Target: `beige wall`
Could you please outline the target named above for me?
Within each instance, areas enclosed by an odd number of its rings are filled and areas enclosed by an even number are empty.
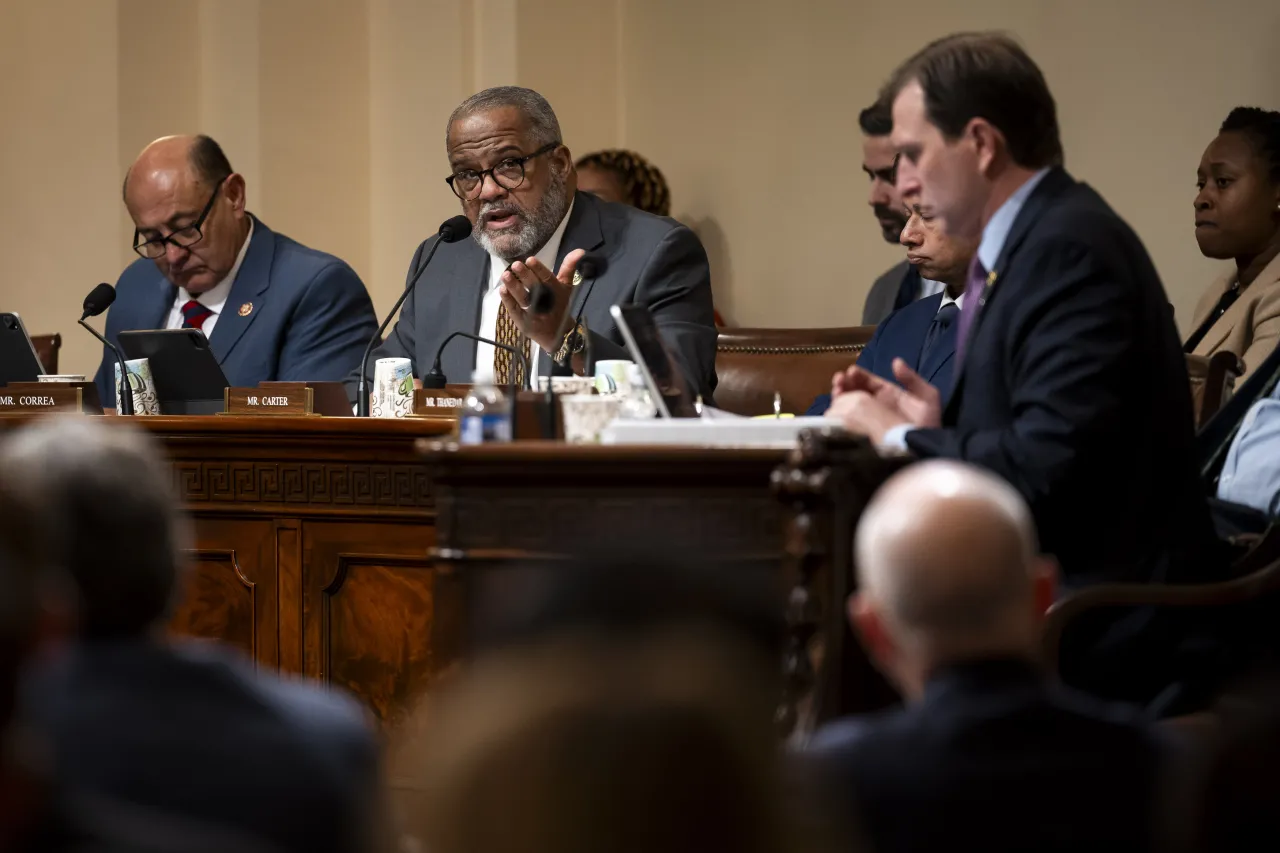
[[[447,171],[441,136],[448,112],[466,93],[510,81],[538,88],[552,100],[574,153],[616,144],[636,148],[662,166],[672,185],[676,214],[700,232],[711,256],[718,305],[735,322],[760,325],[856,324],[867,286],[901,254],[882,241],[865,205],[856,116],[894,64],[929,38],[960,28],[1000,27],[1016,33],[1039,60],[1058,99],[1070,169],[1109,198],[1148,244],[1183,321],[1215,266],[1198,255],[1189,225],[1195,163],[1219,121],[1238,102],[1280,108],[1280,5],[1268,0],[969,0],[926,0],[902,10],[847,0],[793,0],[782,9],[763,0],[40,0],[0,0],[0,187],[1,309],[20,311],[32,333],[63,332],[65,370],[93,371],[99,350],[74,324],[81,298],[95,282],[114,279],[129,258],[129,226],[118,196],[123,169],[145,142],[164,133],[203,131],[218,138],[249,183],[250,207],[275,228],[347,259],[365,279],[381,311],[397,298],[412,248],[458,207],[441,180]]]

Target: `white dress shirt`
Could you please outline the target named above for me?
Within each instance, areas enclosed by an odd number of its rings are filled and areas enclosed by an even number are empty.
[[[917,299],[923,299],[945,291],[945,285],[943,282],[926,279],[921,277],[918,290]]]
[[[503,275],[510,263],[490,252],[488,287],[482,299],[480,322],[478,336],[497,340],[496,326],[501,304],[501,299],[498,290]],[[573,206],[572,200],[568,209],[555,231],[541,249],[534,256],[554,274],[558,271],[555,264]],[[478,342],[476,346],[475,381],[492,382],[494,377],[494,346]],[[531,341],[530,360],[532,376],[541,375],[538,366],[541,356],[541,348]],[[532,377],[526,377],[527,384],[532,388],[533,382]]]
[[[174,302],[169,313],[165,329],[182,329],[184,318],[182,309],[186,302],[194,298],[213,313],[205,320],[201,329],[206,338],[210,337],[221,313],[246,255],[253,235],[253,220],[250,216],[250,229],[231,270],[219,283],[209,290],[194,297],[184,288],[178,287]]]

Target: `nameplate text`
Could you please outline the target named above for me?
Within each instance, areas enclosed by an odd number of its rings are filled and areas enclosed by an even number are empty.
[[[0,388],[0,414],[26,414],[56,412],[81,412],[83,408],[83,396],[80,387],[50,383],[22,383]]]
[[[268,387],[248,388],[240,388],[230,387],[225,390],[226,414],[271,415],[306,415],[312,413],[312,390],[303,382],[271,382]]]

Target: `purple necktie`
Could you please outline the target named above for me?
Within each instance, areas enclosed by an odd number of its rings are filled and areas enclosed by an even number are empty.
[[[960,313],[956,345],[956,367],[958,371],[963,362],[969,335],[974,320],[978,312],[986,283],[987,273],[976,253],[971,263],[965,289],[964,302]]]

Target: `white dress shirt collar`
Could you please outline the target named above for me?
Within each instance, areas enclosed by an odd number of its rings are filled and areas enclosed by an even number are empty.
[[[177,287],[173,304],[165,327],[171,329],[181,328],[183,324],[182,306],[193,298],[212,312],[201,328],[207,338],[211,335],[226,302],[246,256],[254,231],[254,219],[249,216],[250,227],[232,268],[220,282],[209,290],[194,297],[181,287]]]
[[[574,206],[572,198],[570,204],[555,231],[539,251],[533,256],[553,273],[557,273],[556,262],[563,239]],[[511,263],[490,252],[490,273],[488,290],[492,291],[496,289],[502,276]]]
[[[988,272],[992,271],[999,258],[1016,218],[1030,195],[1051,169],[1046,167],[1036,172],[1005,201],[988,222],[984,228],[977,254],[984,270]]]

